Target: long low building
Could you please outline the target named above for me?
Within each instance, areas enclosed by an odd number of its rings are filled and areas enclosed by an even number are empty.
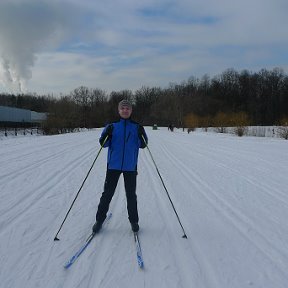
[[[47,119],[47,114],[45,113],[41,113],[25,109],[16,108],[14,107],[0,106],[0,120],[1,126],[10,125],[8,126],[15,125],[25,125],[23,126],[34,124],[39,124]]]

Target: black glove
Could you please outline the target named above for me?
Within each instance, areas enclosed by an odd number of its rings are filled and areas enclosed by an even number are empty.
[[[113,127],[114,129],[113,124],[109,124],[106,129],[105,133],[105,137],[104,137],[105,139],[107,135],[108,136],[111,137],[113,132]]]
[[[138,135],[140,139],[141,143],[140,148],[145,148],[147,145],[147,137],[143,126],[141,125],[139,125],[138,130]],[[145,141],[143,140],[145,139]],[[143,138],[144,136],[144,139]]]
[[[139,125],[138,130],[138,135],[141,140],[142,140],[142,135],[145,136],[145,131],[143,126],[141,125]]]
[[[100,144],[103,145],[104,145],[104,140],[107,138],[107,140],[112,137],[113,129],[113,127],[114,129],[113,124],[109,124],[106,129],[103,135],[102,136],[99,140]],[[108,138],[106,137],[108,136]]]

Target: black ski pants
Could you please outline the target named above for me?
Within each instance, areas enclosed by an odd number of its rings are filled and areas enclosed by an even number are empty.
[[[136,183],[137,171],[127,171],[113,170],[107,169],[105,182],[104,187],[104,191],[102,194],[96,215],[96,221],[103,223],[106,217],[109,207],[110,203],[115,192],[116,187],[120,176],[123,173],[125,187],[127,202],[128,218],[131,223],[138,223],[139,218],[138,217],[137,202],[136,187]]]

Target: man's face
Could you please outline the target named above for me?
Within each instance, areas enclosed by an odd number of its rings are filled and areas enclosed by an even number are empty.
[[[132,108],[128,106],[122,106],[118,109],[120,117],[124,119],[126,119],[130,118],[132,112]]]

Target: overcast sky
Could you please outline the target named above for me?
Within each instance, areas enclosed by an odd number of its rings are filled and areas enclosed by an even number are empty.
[[[126,89],[134,90],[145,86],[155,86],[166,87],[172,82],[180,83],[192,76],[200,77],[207,73],[212,77],[230,68],[240,70],[258,71],[263,68],[270,69],[281,66],[287,74],[288,68],[288,0],[282,0],[160,0],[35,0],[0,0],[0,92],[22,91],[40,93],[68,93],[82,85],[92,88],[100,88],[108,92]]]

